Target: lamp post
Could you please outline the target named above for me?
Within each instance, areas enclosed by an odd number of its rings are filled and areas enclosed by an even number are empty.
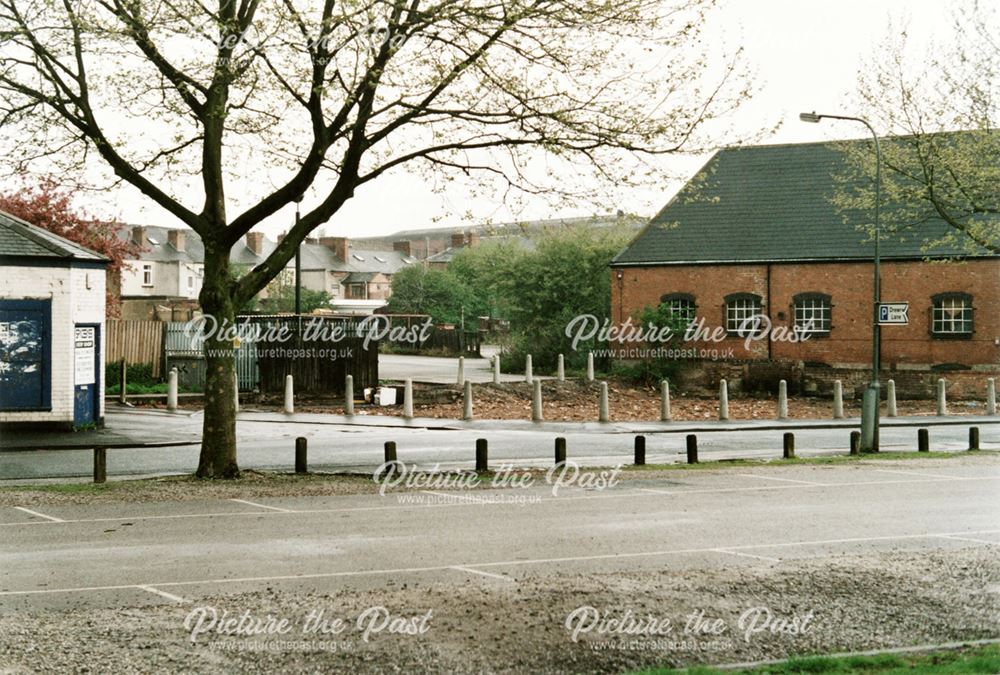
[[[874,263],[872,329],[872,369],[871,382],[863,397],[860,449],[865,452],[877,452],[879,448],[879,414],[880,392],[879,374],[880,364],[880,327],[879,323],[880,287],[880,230],[879,217],[881,178],[881,154],[878,136],[869,122],[863,118],[850,116],[810,113],[803,112],[798,116],[802,122],[817,123],[826,118],[830,119],[854,121],[862,124],[870,131],[874,140],[876,155],[875,199],[874,214]]]
[[[301,314],[301,244],[296,247],[294,274],[295,276],[294,297],[294,313],[299,318]],[[300,220],[300,204],[303,196],[299,195],[294,201],[296,206],[295,215],[295,226],[298,227]],[[297,320],[301,323],[301,317]]]

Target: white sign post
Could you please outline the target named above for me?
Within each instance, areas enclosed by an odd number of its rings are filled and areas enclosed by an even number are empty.
[[[884,302],[879,304],[878,321],[879,325],[908,325],[908,302]]]

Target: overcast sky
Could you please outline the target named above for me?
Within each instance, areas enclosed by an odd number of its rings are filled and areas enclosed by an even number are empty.
[[[734,129],[750,131],[781,121],[781,127],[765,143],[805,142],[865,136],[864,128],[847,122],[828,122],[818,126],[799,122],[798,112],[808,110],[831,113],[858,114],[848,108],[857,72],[866,57],[887,36],[889,23],[909,20],[910,49],[922,49],[931,38],[945,40],[951,32],[950,12],[960,3],[931,0],[838,0],[834,2],[808,2],[801,0],[722,0],[707,35],[732,48],[743,45],[746,62],[756,71],[759,92],[733,116]],[[459,188],[444,195],[433,194],[421,180],[401,172],[381,179],[360,189],[352,200],[322,229],[351,236],[373,236],[404,229],[472,224],[479,219],[509,220],[515,217],[490,200],[469,200]],[[129,192],[117,199],[117,216],[127,222],[177,226],[175,221]],[[652,216],[679,186],[679,182],[629,194],[618,204],[609,207]],[[588,215],[574,210],[556,212],[538,202],[516,216],[524,219]],[[668,160],[670,167],[684,174],[694,173],[706,157],[679,157]],[[286,229],[294,214],[289,210],[268,222],[262,229],[272,235]],[[474,214],[471,221],[461,215],[467,212]]]

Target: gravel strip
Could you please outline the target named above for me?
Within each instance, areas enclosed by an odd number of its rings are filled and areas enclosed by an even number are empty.
[[[289,635],[266,638],[305,644],[306,649],[288,648],[287,642],[275,651],[248,649],[245,639],[205,634],[192,644],[183,623],[193,606],[159,605],[132,608],[12,614],[0,618],[0,672],[72,672],[131,673],[148,672],[253,673],[280,672],[443,673],[498,672],[521,673],[620,672],[649,666],[739,662],[815,653],[895,647],[997,637],[1000,631],[1000,565],[995,548],[980,546],[921,554],[905,553],[787,560],[778,565],[756,561],[713,570],[608,573],[560,576],[550,573],[519,578],[517,583],[474,577],[459,583],[420,584],[388,583],[382,588],[325,594],[267,591],[199,599],[197,604],[238,616],[248,609],[253,617],[289,618],[294,629]],[[565,625],[567,615],[582,606],[592,606],[607,617],[669,618],[675,627],[671,638],[583,633],[575,644]],[[400,618],[431,615],[423,635],[373,634],[366,643],[353,623],[367,608],[381,605]],[[739,617],[753,607],[767,607],[774,617],[812,617],[806,630],[794,635],[762,631],[745,640]],[[321,609],[327,618],[341,617],[349,626],[339,637],[301,635],[306,613]],[[682,635],[686,618],[697,611],[726,625],[721,635],[696,639],[704,651],[689,648],[693,638]],[[645,649],[620,648],[635,640],[649,646]],[[338,651],[320,647],[337,639]],[[243,648],[227,649],[235,641]]]

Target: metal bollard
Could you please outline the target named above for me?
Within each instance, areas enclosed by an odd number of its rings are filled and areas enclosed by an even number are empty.
[[[895,381],[892,379],[887,380],[887,387],[886,404],[887,408],[886,417],[897,417],[897,405]]]
[[[860,455],[860,443],[861,435],[860,431],[852,431],[850,434],[850,444],[849,455]]]
[[[661,382],[661,421],[665,422],[671,420],[670,395],[669,383],[666,379]]]
[[[835,380],[834,385],[833,419],[840,419],[844,418],[843,393],[843,389],[841,380]]]
[[[287,414],[294,414],[294,391],[293,376],[289,373],[285,379],[284,402],[283,410]]]
[[[978,427],[969,427],[969,451],[976,451],[980,450],[980,435]]]
[[[687,464],[694,464],[698,463],[698,459],[697,438],[694,434],[686,435]]]
[[[987,383],[987,391],[986,414],[991,416],[997,414],[996,387],[995,378],[988,378]]]
[[[396,443],[393,441],[388,441],[384,443],[384,463],[397,462],[397,456]]]
[[[127,400],[127,366],[125,358],[123,357],[120,363],[120,385],[119,402],[124,405]]]
[[[608,385],[605,381],[600,383],[599,408],[599,422],[606,423],[610,421],[609,397],[608,390]]]
[[[167,411],[176,411],[178,408],[178,373],[175,367],[169,371],[168,378]]]
[[[937,416],[947,416],[947,406],[946,381],[942,378],[938,380],[937,387]]]
[[[783,434],[783,459],[795,459],[795,453],[794,434],[791,432],[787,432]]]
[[[525,368],[525,381],[528,385],[533,383],[533,376],[532,355],[526,355]]]
[[[464,384],[463,399],[463,420],[470,421],[473,419],[472,380],[466,380]]]
[[[565,376],[564,355],[560,353],[557,358],[557,380],[561,382],[565,381]]]
[[[465,382],[464,365],[464,356],[459,356],[458,360],[457,381],[458,386],[464,386]]]
[[[307,464],[307,439],[304,437],[297,437],[295,441],[295,473],[300,474],[308,473]]]
[[[555,440],[555,464],[558,465],[566,462],[567,451],[566,450],[566,439],[563,437],[557,437]]]
[[[93,464],[93,483],[106,483],[106,447],[94,447]]]
[[[929,452],[929,433],[927,428],[918,429],[918,452]]]
[[[412,419],[414,414],[413,411],[413,395],[412,378],[406,378],[404,385],[403,418],[408,419]]]
[[[646,440],[645,436],[637,435],[634,441],[634,464],[638,466],[645,465],[646,461],[645,459],[646,455]]]
[[[354,415],[354,398],[353,375],[346,375],[345,382],[345,395],[344,393],[345,401],[345,415]]]
[[[532,398],[532,422],[539,422],[543,421],[543,405],[541,384],[541,380],[535,380],[533,383]]]
[[[501,373],[500,362],[500,358],[499,354],[495,354],[493,358],[493,384],[500,384],[501,379],[500,378]]]
[[[594,357],[592,352],[588,352],[587,357],[587,363],[586,380],[589,382],[593,382],[595,378]]]
[[[728,396],[728,387],[726,379],[720,379],[719,386],[719,408],[718,412],[720,421],[726,421],[729,419]]]
[[[477,473],[484,473],[488,471],[488,443],[487,439],[476,439],[475,462],[475,469]]]
[[[784,420],[788,418],[787,380],[779,380],[778,399],[778,405],[777,418],[780,420]]]

